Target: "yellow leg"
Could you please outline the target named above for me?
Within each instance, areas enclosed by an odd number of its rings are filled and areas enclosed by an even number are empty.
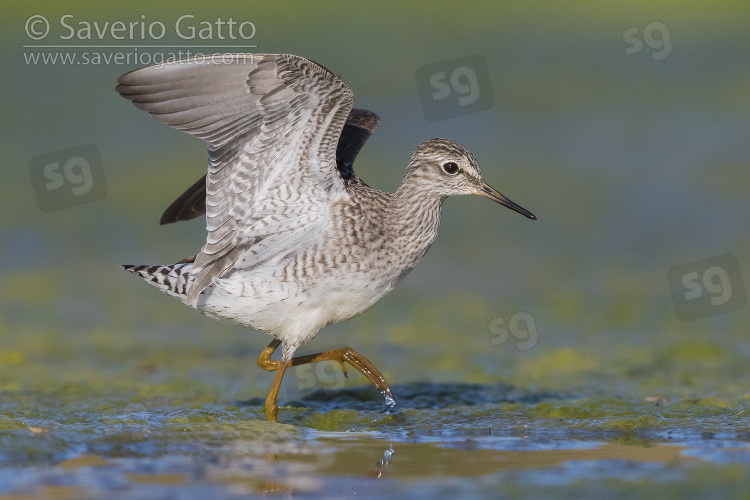
[[[363,374],[385,398],[387,409],[392,408],[395,404],[395,400],[389,387],[384,377],[369,360],[352,349],[347,347],[321,353],[292,358],[286,364],[269,358],[282,343],[276,338],[269,345],[260,355],[257,362],[260,367],[268,371],[277,371],[271,390],[265,404],[267,419],[271,421],[277,421],[278,409],[277,398],[283,376],[287,367],[323,361],[337,361],[346,376],[347,370],[344,362],[348,363]]]
[[[288,364],[279,362],[279,366],[269,395],[265,402],[265,407],[267,419],[269,421],[277,421],[278,409],[277,398],[280,387],[286,368]]]
[[[274,361],[269,358],[277,348],[281,345],[281,341],[275,338],[269,345],[261,354],[257,360],[257,364],[262,368],[268,371],[274,371],[278,369],[281,363],[280,361]]]
[[[305,364],[332,360],[338,362],[342,369],[345,375],[347,375],[347,370],[344,363],[348,363],[364,375],[386,399],[386,403],[389,408],[395,405],[395,400],[389,387],[384,377],[370,361],[359,353],[348,347],[344,347],[338,349],[321,353],[292,358],[289,363],[289,366],[296,366]]]

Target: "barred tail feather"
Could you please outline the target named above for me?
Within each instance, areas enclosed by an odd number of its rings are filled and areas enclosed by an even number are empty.
[[[185,303],[186,291],[193,278],[191,272],[193,268],[192,262],[188,263],[179,263],[171,265],[122,265],[123,269],[138,275],[163,292]]]

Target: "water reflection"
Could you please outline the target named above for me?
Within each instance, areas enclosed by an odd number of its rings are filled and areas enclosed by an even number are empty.
[[[384,450],[383,457],[378,462],[375,468],[367,474],[368,477],[381,478],[390,464],[392,456],[395,452],[391,443],[388,449]]]
[[[116,492],[119,498],[137,498],[147,490],[157,489],[171,498],[227,498],[245,495],[271,495],[324,494],[334,497],[377,497],[397,488],[401,492],[441,493],[440,482],[451,477],[450,484],[497,485],[513,480],[529,487],[546,487],[552,484],[573,484],[580,478],[597,479],[614,478],[645,481],[655,474],[670,471],[672,479],[682,479],[697,471],[703,474],[717,463],[750,463],[750,446],[746,443],[728,443],[724,446],[704,448],[687,444],[656,444],[652,446],[628,446],[614,443],[567,441],[542,442],[523,438],[495,438],[479,443],[463,442],[400,442],[366,433],[314,433],[300,446],[290,446],[289,442],[269,446],[277,452],[256,455],[257,443],[204,441],[194,455],[119,458],[95,455],[82,455],[32,473],[27,469],[10,467],[0,470],[0,483],[3,492],[40,497],[110,496]]]

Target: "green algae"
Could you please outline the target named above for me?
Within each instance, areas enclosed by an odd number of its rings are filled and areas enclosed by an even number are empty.
[[[596,410],[578,407],[566,406],[556,407],[548,403],[541,403],[528,413],[532,417],[548,418],[571,419],[585,419],[606,417],[609,413],[605,410]]]
[[[361,423],[363,417],[358,411],[340,409],[322,413],[314,412],[305,418],[300,423],[304,426],[322,431],[342,431]]]
[[[26,423],[20,419],[16,419],[6,416],[0,416],[0,431],[11,430],[22,429],[27,427]]]

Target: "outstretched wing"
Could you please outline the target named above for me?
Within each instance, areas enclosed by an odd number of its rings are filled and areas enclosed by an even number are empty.
[[[340,173],[346,184],[353,174],[353,164],[357,155],[365,143],[380,123],[380,118],[373,112],[361,109],[351,109],[343,128],[338,142],[336,154],[336,163]],[[160,220],[161,225],[182,221],[190,220],[206,213],[206,176],[203,176],[174,201],[163,213]]]
[[[324,67],[298,56],[263,54],[219,54],[175,61],[130,72],[119,78],[117,91],[159,121],[203,139],[208,145],[208,170],[206,188],[207,241],[195,259],[196,276],[188,291],[187,302],[193,304],[206,287],[238,265],[249,268],[302,249],[331,224],[331,202],[348,194],[335,162],[338,139],[354,100],[353,93],[342,81]]]

